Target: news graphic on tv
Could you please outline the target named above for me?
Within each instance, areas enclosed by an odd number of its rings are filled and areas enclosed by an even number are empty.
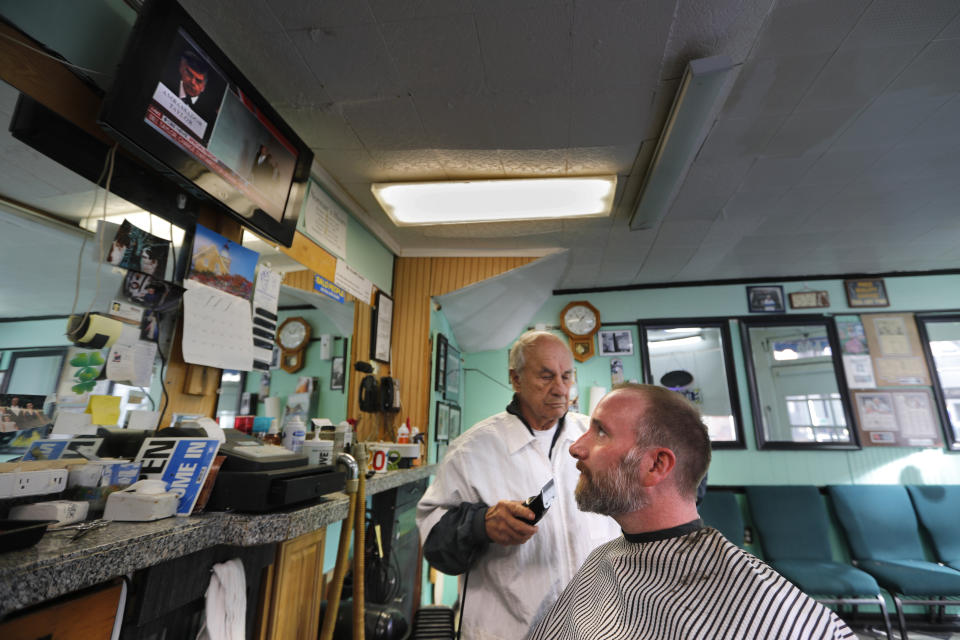
[[[278,222],[282,221],[299,152],[239,89],[228,82],[227,77],[183,29],[179,29],[158,72],[159,76],[144,118],[147,124],[210,171],[198,176],[188,176],[204,190],[243,216],[253,215],[249,205],[237,197],[238,193]]]

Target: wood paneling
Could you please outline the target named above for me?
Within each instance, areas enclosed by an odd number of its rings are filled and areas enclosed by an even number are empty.
[[[330,281],[334,280],[336,265],[336,258],[297,230],[290,248],[279,246],[280,251],[293,258],[308,269],[320,275]],[[313,290],[312,281],[308,290]]]
[[[319,529],[280,544],[272,574],[273,581],[269,588],[264,590],[263,597],[269,598],[269,609],[264,618],[267,622],[265,632],[261,626],[261,637],[297,640],[315,640],[318,635],[322,590],[325,529]]]
[[[429,423],[430,386],[432,351],[430,331],[430,313],[431,297],[444,294],[497,275],[535,260],[531,257],[503,257],[491,258],[472,257],[468,258],[397,258],[395,262],[394,285],[394,299],[395,305],[392,372],[401,382],[403,409],[394,419],[395,424],[409,416],[411,423],[425,429]]]
[[[29,613],[13,617],[0,623],[0,636],[6,640],[35,640],[41,638],[50,638],[54,640],[110,640],[123,585],[118,582],[102,588],[96,588],[83,594],[45,605]]]

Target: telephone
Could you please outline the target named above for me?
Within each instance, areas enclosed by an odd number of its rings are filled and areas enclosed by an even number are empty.
[[[383,377],[380,382],[381,392],[380,398],[383,412],[398,412],[400,408],[399,382],[391,377]]]
[[[359,399],[359,406],[361,411],[375,413],[381,411],[380,396],[380,387],[375,376],[371,374],[366,376],[361,380]]]

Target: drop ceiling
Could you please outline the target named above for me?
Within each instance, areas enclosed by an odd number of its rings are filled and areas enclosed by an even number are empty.
[[[559,0],[240,0],[232,2],[184,1],[185,7],[316,153],[316,162],[341,200],[399,256],[542,255],[569,249],[570,261],[559,287],[566,289],[715,280],[955,269],[960,262],[960,4],[953,0],[671,0],[667,1]],[[604,219],[398,228],[392,224],[370,193],[371,182],[617,174],[618,190],[613,215]],[[737,64],[738,77],[672,204],[653,229],[629,232],[628,220],[687,60],[721,54]],[[0,194],[68,218],[87,209],[93,186],[7,138],[0,168]],[[57,52],[56,36],[43,43]]]

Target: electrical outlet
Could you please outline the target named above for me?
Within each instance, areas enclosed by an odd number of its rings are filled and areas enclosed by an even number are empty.
[[[36,493],[34,489],[36,485],[35,479],[32,472],[20,472],[15,474],[14,485],[14,495],[18,496],[29,495]]]

